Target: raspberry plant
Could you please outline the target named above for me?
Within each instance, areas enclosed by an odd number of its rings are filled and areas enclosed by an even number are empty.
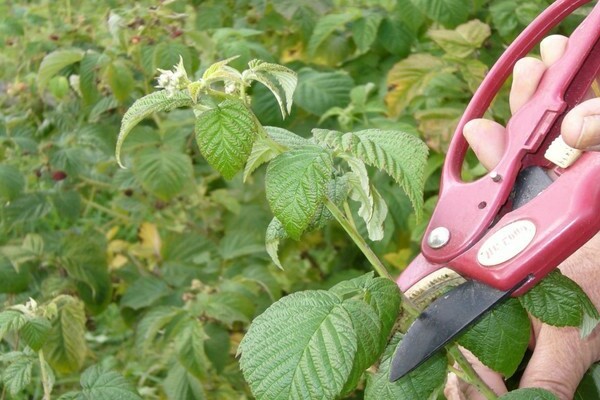
[[[192,81],[187,75],[182,60],[170,71],[160,70],[158,87],[164,89],[137,100],[124,116],[116,146],[117,160],[122,167],[121,147],[135,125],[153,113],[181,107],[191,108],[194,114],[196,141],[201,153],[210,165],[229,180],[242,171],[246,181],[261,164],[268,164],[265,177],[266,199],[274,216],[265,234],[267,251],[276,265],[284,269],[277,252],[280,241],[287,238],[298,240],[307,232],[321,228],[330,220],[336,220],[361,250],[379,276],[371,274],[341,282],[327,290],[310,290],[290,294],[275,303],[253,321],[238,350],[241,368],[254,396],[260,399],[336,398],[352,393],[364,379],[366,371],[382,357],[376,373],[367,375],[365,393],[367,399],[394,398],[420,399],[436,397],[442,390],[449,370],[475,386],[489,399],[497,398],[469,365],[456,345],[461,345],[470,350],[486,365],[508,377],[515,373],[529,343],[530,325],[527,310],[545,323],[560,326],[584,326],[587,334],[600,318],[598,312],[582,290],[559,272],[555,272],[520,299],[511,299],[490,312],[446,349],[448,354],[439,354],[394,384],[387,379],[391,356],[401,337],[401,331],[394,332],[399,316],[405,314],[404,323],[399,323],[400,329],[406,329],[406,321],[418,316],[420,310],[399,291],[389,272],[358,231],[348,201],[359,202],[357,214],[363,220],[369,240],[383,240],[387,204],[370,180],[367,165],[387,173],[406,193],[418,216],[423,205],[422,196],[428,149],[417,137],[402,131],[371,129],[346,132],[313,128],[311,137],[305,138],[281,128],[262,126],[250,108],[252,99],[247,93],[255,81],[266,86],[276,99],[283,117],[290,113],[297,77],[293,71],[283,66],[256,60],[249,61],[247,70],[240,72],[228,65],[235,57],[210,65],[198,80]],[[544,391],[535,389],[516,392],[506,398],[525,398]]]

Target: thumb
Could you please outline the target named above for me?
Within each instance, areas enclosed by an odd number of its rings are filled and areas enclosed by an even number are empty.
[[[520,388],[542,388],[548,390],[556,395],[562,400],[568,400],[573,398],[576,389],[591,363],[589,352],[586,353],[579,344],[579,334],[577,328],[558,328],[545,325],[540,330],[536,342],[536,347],[520,382]]]
[[[562,134],[563,138],[568,145],[579,149],[600,150],[600,98],[595,98],[584,102],[573,108],[565,117],[562,124]]]

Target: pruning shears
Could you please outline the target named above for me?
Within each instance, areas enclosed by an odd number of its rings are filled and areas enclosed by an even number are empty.
[[[570,37],[564,55],[546,71],[532,99],[513,115],[507,125],[507,148],[499,164],[485,176],[473,182],[463,182],[460,171],[469,146],[461,133],[468,121],[482,116],[510,74],[516,62],[532,50],[548,32],[576,10],[592,0],[557,0],[523,31],[492,68],[470,102],[456,129],[443,167],[439,200],[424,235],[420,254],[399,277],[398,284],[402,292],[417,290],[421,282],[456,277],[463,282],[431,303],[411,326],[397,349],[392,362],[390,380],[395,381],[417,367],[498,303],[509,297],[523,294],[600,231],[600,152],[579,152],[567,146],[560,137],[561,123],[566,113],[582,101],[600,71],[600,1]],[[550,169],[558,177],[553,180],[547,174]]]

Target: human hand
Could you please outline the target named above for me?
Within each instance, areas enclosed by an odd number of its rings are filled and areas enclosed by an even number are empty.
[[[532,339],[530,346],[533,350],[533,355],[526,368],[520,383],[520,387],[540,387],[555,393],[561,400],[572,399],[575,391],[584,374],[593,363],[600,360],[600,329],[595,329],[593,333],[585,339],[581,339],[577,328],[559,328],[546,325],[532,317]],[[542,60],[528,57],[520,60],[515,66],[513,76],[513,84],[510,95],[510,107],[513,114],[532,97],[546,69],[555,62],[564,54],[567,43],[567,37],[555,35],[547,38],[540,44]],[[570,111],[564,119],[562,126],[562,135],[565,142],[570,146],[584,150],[600,150],[600,98],[595,98],[591,92],[587,100]],[[596,264],[600,258],[600,234],[596,236],[559,266],[561,271],[580,285],[596,306],[600,306],[600,269]],[[489,170],[495,167],[500,160],[506,147],[505,127],[491,120],[478,119],[469,122],[464,128],[463,133],[481,163]],[[471,387],[453,375],[449,377],[445,393],[449,400],[478,400],[484,398]],[[480,375],[497,394],[504,394],[506,390],[502,377],[485,367],[471,354],[465,351],[465,355],[473,364],[475,369]]]

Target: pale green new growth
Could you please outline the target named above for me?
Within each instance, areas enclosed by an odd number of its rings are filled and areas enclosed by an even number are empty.
[[[214,82],[223,80],[227,80],[239,83],[241,82],[241,74],[236,69],[226,65],[240,56],[235,56],[215,63],[208,67],[203,74],[201,82],[202,82],[206,85],[209,85]]]
[[[251,152],[245,165],[243,175],[243,181],[246,182],[247,180],[257,168],[275,158],[279,153],[272,148],[269,143],[267,138],[258,137],[255,141],[252,148]]]
[[[197,117],[195,127],[197,143],[203,156],[211,166],[220,172],[226,179],[230,179],[243,168],[251,153],[254,141],[258,133],[258,129],[254,117],[244,104],[236,100],[226,100],[217,107],[204,112]]]
[[[246,81],[253,80],[260,82],[268,88],[276,98],[280,107],[283,118],[290,114],[293,100],[293,95],[298,81],[297,74],[292,70],[278,64],[269,63],[258,60],[253,60],[249,62],[249,69],[242,72],[242,80]]]
[[[279,244],[281,240],[287,238],[287,235],[283,226],[277,218],[273,218],[269,224],[266,231],[265,240],[265,244],[266,250],[269,255],[274,263],[277,267],[283,270],[284,269],[281,263],[279,258],[278,253]]]
[[[351,188],[350,194],[350,198],[361,203],[358,214],[365,222],[368,234],[370,240],[375,241],[383,239],[384,233],[383,224],[387,215],[388,208],[385,201],[376,189],[370,184],[370,180],[364,163],[355,157],[347,156],[345,158],[353,173],[349,180]]]
[[[126,138],[130,132],[140,121],[156,112],[167,111],[180,107],[190,106],[194,103],[191,98],[186,92],[182,91],[175,92],[171,96],[165,91],[158,91],[143,97],[135,102],[126,112],[122,120],[116,146],[115,155],[120,166],[124,168],[121,159],[121,148]]]
[[[286,152],[273,159],[267,168],[266,183],[266,196],[274,216],[280,220],[289,236],[296,239],[306,230],[326,194],[327,184],[331,178],[333,163],[331,156],[326,150],[319,146],[313,145],[306,146]]]
[[[399,131],[392,131],[373,129],[347,133],[320,129],[313,129],[314,138],[319,142],[331,147],[337,151],[344,152],[363,161],[363,162],[386,172],[399,184],[409,197],[418,217],[423,205],[422,194],[424,187],[424,172],[428,151],[427,147],[418,137]]]
[[[273,159],[280,153],[274,149],[269,142],[270,139],[288,149],[292,149],[300,147],[310,143],[310,141],[285,129],[277,127],[265,126],[264,129],[268,136],[268,138],[258,137],[254,143],[251,153],[245,166],[243,178],[244,182],[257,168]]]

